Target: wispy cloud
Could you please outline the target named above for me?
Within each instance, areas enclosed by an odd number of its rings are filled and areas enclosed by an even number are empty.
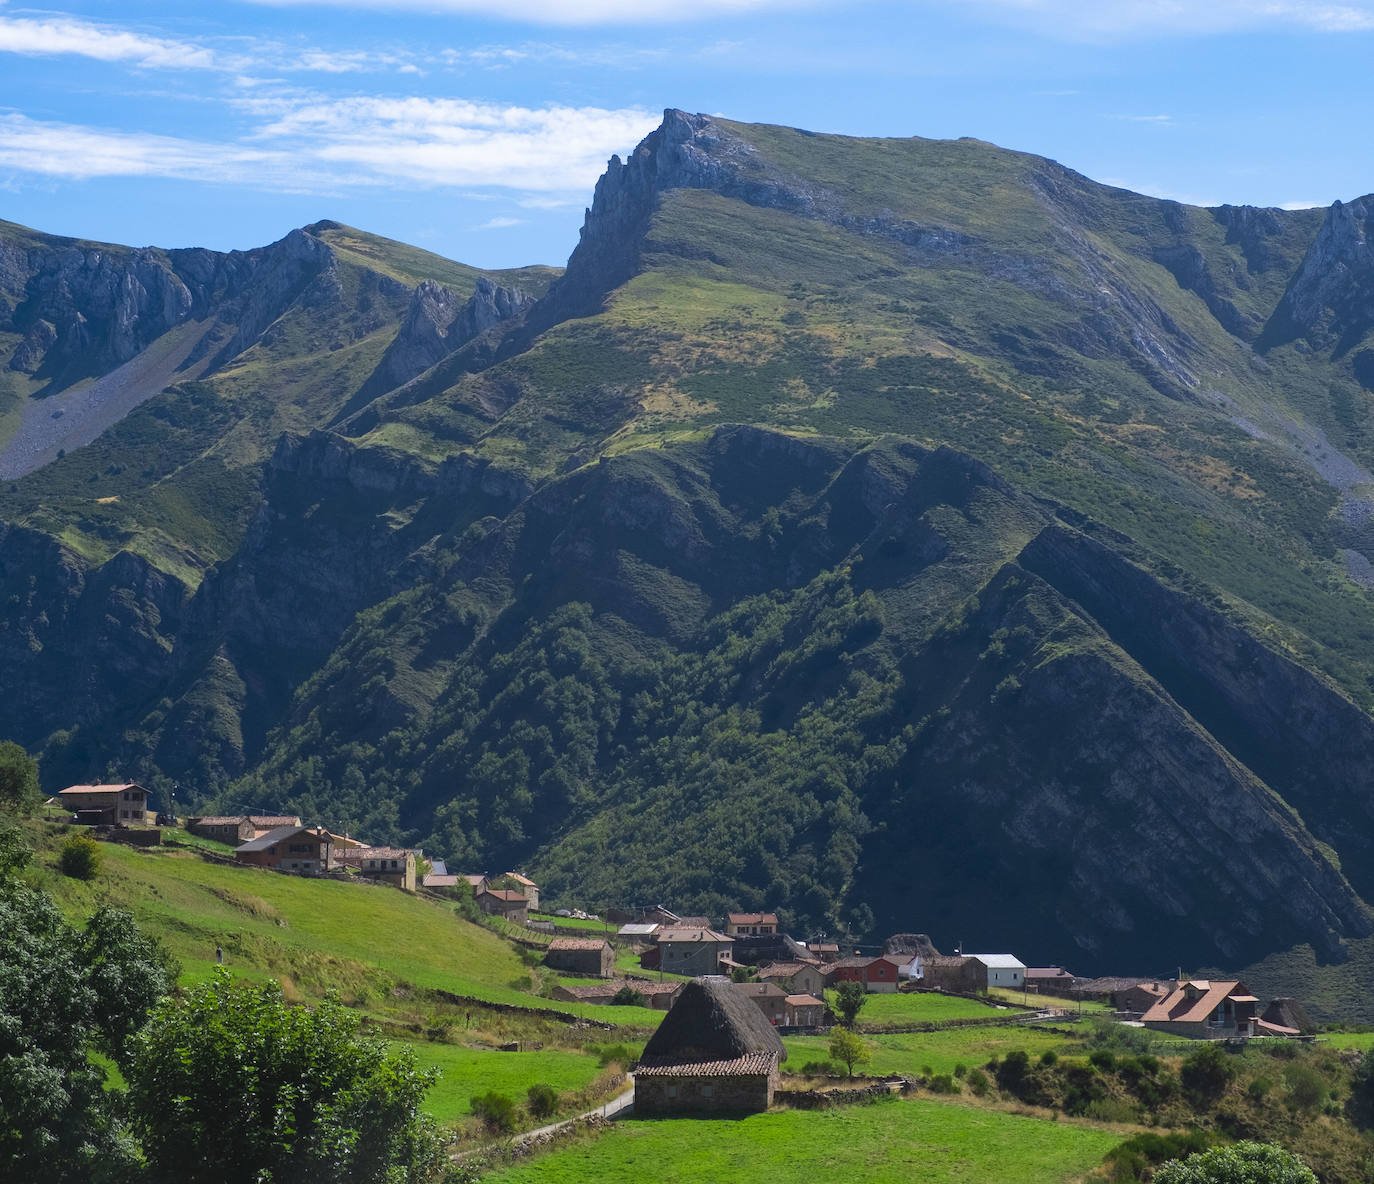
[[[724,17],[774,10],[789,10],[816,6],[821,0],[695,0],[690,4],[675,0],[527,0],[521,4],[512,4],[507,0],[253,0],[260,4],[276,7],[320,6],[494,17],[506,21],[544,25],[579,26],[614,24],[634,25],[703,22]]]
[[[1292,211],[1316,208],[1323,208],[1330,205],[1330,202],[1311,199],[1302,199],[1281,202],[1279,208]]]
[[[1117,40],[1141,37],[1162,38],[1202,36],[1284,26],[1331,33],[1374,31],[1374,0],[1205,0],[1101,0],[1087,5],[1079,0],[957,0],[962,10],[982,9],[988,17],[999,17],[1055,39]],[[953,8],[952,0],[923,0],[927,4]]]
[[[1107,118],[1123,121],[1150,124],[1160,126],[1173,126],[1175,121],[1173,116],[1165,114],[1108,114]]]
[[[258,121],[255,131],[238,141],[214,142],[33,120],[19,113],[0,115],[0,167],[30,174],[78,179],[106,176],[158,176],[239,184],[293,192],[337,192],[348,187],[394,185],[513,191],[537,209],[542,195],[553,205],[563,205],[570,190],[586,194],[613,152],[627,152],[659,119],[645,110],[558,107],[530,108],[447,100],[359,97],[337,100],[273,90],[241,99],[235,105]],[[494,218],[488,228],[513,223]]]
[[[195,44],[65,17],[35,19],[0,16],[0,51],[31,56],[74,55],[107,62],[117,62],[152,68],[193,69],[213,68],[216,64],[214,52]]]
[[[504,229],[527,224],[527,220],[523,219],[501,216],[490,218],[472,229],[479,231]]]
[[[290,104],[255,134],[263,142],[293,141],[300,152],[317,161],[352,166],[381,177],[429,186],[492,186],[538,192],[589,188],[600,174],[610,153],[629,149],[659,122],[659,115],[640,109],[503,106],[451,99],[352,97]]]

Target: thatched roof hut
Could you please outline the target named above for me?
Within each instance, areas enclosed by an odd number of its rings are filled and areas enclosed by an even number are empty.
[[[702,976],[686,984],[650,1041],[634,1071],[636,1113],[657,1114],[688,1112],[756,1112],[768,1109],[778,1082],[778,1064],[787,1054],[780,1038],[761,1010],[748,997],[732,990],[730,982],[719,976]]]
[[[1277,997],[1272,1000],[1265,1009],[1260,1018],[1267,1023],[1294,1029],[1303,1034],[1310,1034],[1318,1029],[1305,1008],[1297,999],[1290,997]]]
[[[756,1005],[739,993],[732,990],[729,981],[719,976],[705,976],[693,980],[685,985],[645,1048],[640,1062],[641,1066],[674,1063],[727,1061],[754,1054],[773,1054],[781,1061],[787,1055],[781,1039]]]

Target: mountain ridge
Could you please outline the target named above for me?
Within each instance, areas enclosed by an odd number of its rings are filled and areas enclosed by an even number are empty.
[[[1374,658],[1369,596],[1351,575],[1374,556],[1371,409],[1360,367],[1366,332],[1361,201],[1322,212],[1190,207],[1102,186],[1051,161],[974,141],[866,140],[668,112],[661,127],[600,180],[568,268],[482,274],[328,221],[292,232],[271,282],[224,293],[194,366],[97,436],[0,490],[0,592],[9,598],[0,655],[27,689],[0,711],[0,730],[44,751],[49,781],[121,770],[200,801],[290,808],[464,862],[529,866],[557,893],[610,904],[657,892],[693,909],[778,908],[797,925],[860,933],[928,914],[994,945],[1029,941],[1047,957],[1108,970],[1166,948],[1165,961],[1270,967],[1296,949],[1362,976],[1374,886],[1367,876]],[[115,294],[101,307],[120,333],[77,334],[57,315],[58,261],[0,283],[0,367],[0,435],[19,409],[56,406],[41,386],[107,360],[162,321],[130,324]],[[1007,916],[996,885],[1016,881],[1024,907]]]

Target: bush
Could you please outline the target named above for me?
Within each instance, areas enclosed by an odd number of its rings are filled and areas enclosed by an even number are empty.
[[[100,869],[102,856],[97,843],[88,834],[74,834],[65,841],[60,850],[59,865],[62,872],[69,877],[84,881],[90,881],[96,878]]]
[[[982,1097],[986,1095],[990,1087],[990,1080],[985,1072],[978,1068],[973,1068],[967,1072],[966,1080],[970,1089],[975,1096]]]
[[[1099,1048],[1092,1050],[1089,1054],[1089,1062],[1095,1067],[1104,1072],[1112,1072],[1116,1065],[1116,1056],[1111,1050]]]
[[[493,1132],[508,1132],[514,1129],[515,1121],[515,1102],[508,1096],[493,1090],[480,1095],[473,1096],[470,1100],[471,1111]]]
[[[1018,1092],[1024,1081],[1029,1069],[1029,1055],[1023,1050],[1016,1050],[1008,1052],[996,1069],[996,1075],[999,1088],[1012,1093]]]
[[[614,1062],[627,1067],[636,1059],[634,1051],[628,1046],[622,1043],[611,1043],[592,1047],[600,1066],[604,1067]]]
[[[1100,1122],[1117,1123],[1129,1123],[1136,1122],[1139,1116],[1134,1106],[1123,1100],[1112,1098],[1097,1098],[1088,1102],[1082,1112],[1087,1117]]]
[[[611,1000],[613,1005],[628,1006],[643,1006],[645,1002],[643,995],[627,984],[618,990]]]
[[[1129,1138],[1106,1154],[1107,1178],[1115,1184],[1128,1184],[1132,1182],[1149,1180],[1155,1165],[1206,1150],[1209,1145],[1209,1139],[1199,1131],[1164,1135],[1145,1133]]]
[[[840,1076],[843,1072],[843,1066],[829,1060],[819,1060],[806,1062],[801,1069],[802,1076]]]
[[[552,1087],[544,1083],[537,1083],[529,1087],[527,1094],[527,1105],[532,1116],[538,1119],[548,1118],[554,1114],[558,1107],[558,1095]]]
[[[1249,1082],[1246,1088],[1247,1095],[1253,1102],[1260,1102],[1265,1098],[1272,1088],[1273,1084],[1269,1078],[1263,1077],[1258,1077]]]
[[[951,1075],[945,1074],[935,1076],[929,1079],[928,1087],[932,1092],[942,1094],[952,1094],[960,1092],[960,1088]]]
[[[1328,1083],[1320,1072],[1310,1065],[1302,1062],[1295,1061],[1284,1067],[1283,1076],[1290,1104],[1297,1110],[1312,1111],[1320,1108],[1327,1098],[1329,1087]]]
[[[1058,1055],[1054,1050],[1050,1049],[1043,1052],[1038,1060],[1040,1064],[1047,1067],[1054,1066],[1058,1060]]]
[[[1318,1184],[1317,1178],[1300,1158],[1281,1148],[1261,1143],[1241,1142],[1231,1146],[1219,1147],[1184,1160],[1173,1159],[1160,1166],[1154,1176],[1155,1184]]]
[[[1236,1074],[1236,1070],[1219,1044],[1207,1043],[1188,1055],[1181,1068],[1181,1077],[1184,1089],[1195,1103],[1203,1105],[1215,1102],[1224,1094],[1227,1086]]]

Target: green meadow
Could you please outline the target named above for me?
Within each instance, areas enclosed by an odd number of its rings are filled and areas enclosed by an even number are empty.
[[[818,1180],[838,1180],[851,1173],[873,1184],[968,1184],[973,1181],[1003,1184],[1046,1184],[1077,1179],[1099,1163],[1122,1136],[1075,1123],[1046,1121],[931,1099],[892,1100],[828,1111],[778,1111],[736,1119],[631,1120],[619,1122],[594,1141],[578,1144],[485,1178],[493,1184],[598,1184],[608,1181],[635,1180],[671,1181],[675,1184],[718,1184],[722,1181],[766,1180],[771,1184],[813,1184]]]
[[[1034,1057],[1049,1049],[1061,1050],[1067,1038],[1061,1034],[1026,1026],[1006,1026],[950,1028],[932,1032],[863,1036],[872,1058],[861,1070],[874,1075],[896,1074],[919,1076],[928,1069],[937,1074],[951,1074],[959,1064],[971,1067],[983,1065],[994,1056],[1002,1056],[1015,1049],[1023,1049]],[[807,1062],[829,1060],[829,1039],[821,1036],[800,1036],[783,1039],[789,1056],[783,1071],[799,1072]]]
[[[959,997],[925,993],[869,994],[858,1018],[859,1025],[875,1024],[937,1022],[946,1020],[975,1018],[990,1019],[1004,1013],[994,1006],[974,1000]]]

